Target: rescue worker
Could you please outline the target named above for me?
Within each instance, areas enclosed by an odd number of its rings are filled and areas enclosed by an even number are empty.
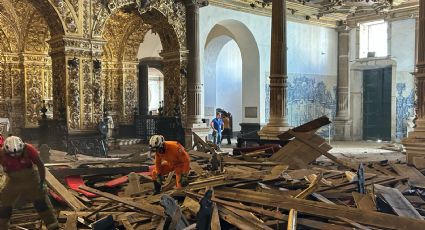
[[[184,187],[188,185],[188,180],[187,176],[189,172],[190,168],[190,158],[188,154],[182,145],[176,141],[166,141],[162,135],[155,135],[150,138],[149,144],[151,152],[155,152],[155,167],[152,172],[152,177],[154,184],[155,190],[155,194],[160,192],[162,183],[164,179],[164,176],[173,171],[175,172],[176,178],[176,187],[180,188]]]
[[[32,202],[36,210],[42,219],[48,230],[54,230],[59,229],[58,222],[53,210],[52,205],[46,193],[45,178],[45,169],[37,151],[31,144],[25,143],[18,136],[8,136],[5,140],[2,150],[0,152],[0,173],[6,174],[8,177],[8,181],[4,188],[0,193],[0,229],[4,230],[8,229],[13,207],[18,198],[22,199],[27,202]],[[34,166],[36,166],[38,170],[35,170]]]

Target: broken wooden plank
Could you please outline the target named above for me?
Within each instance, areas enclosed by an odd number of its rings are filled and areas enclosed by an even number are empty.
[[[343,221],[348,223],[354,227],[359,229],[362,230],[371,230],[370,228],[362,225],[353,221],[352,221],[349,219],[342,217],[337,216],[337,218]]]
[[[162,207],[154,205],[149,204],[148,202],[144,202],[143,200],[139,200],[137,203],[132,201],[127,200],[112,194],[100,191],[89,187],[84,185],[83,185],[79,187],[79,188],[93,193],[98,195],[115,201],[138,209],[152,214],[160,216],[164,216],[164,211]]]
[[[119,167],[97,168],[68,168],[54,169],[50,169],[51,173],[58,177],[72,176],[79,175],[98,175],[96,176],[105,175],[106,175],[128,174],[132,172],[149,172],[149,166],[145,165],[144,166],[124,167]]]
[[[393,210],[397,215],[422,220],[424,219],[412,205],[400,192],[396,189],[375,184],[374,189],[375,193],[379,194],[380,195],[386,200]]]
[[[251,212],[264,216],[287,222],[288,220],[288,216],[283,214],[278,211],[272,211],[268,210],[258,207],[250,206],[239,203],[222,200],[214,197],[211,200],[214,202],[224,206],[234,207],[235,208]],[[298,218],[298,224],[305,227],[312,229],[334,229],[335,225],[323,222],[305,218]],[[202,195],[190,192],[186,192],[186,194],[195,198],[200,199],[203,197]],[[351,228],[347,228],[343,226],[337,229],[344,230],[351,230]]]
[[[75,213],[72,214],[67,217],[67,220],[65,224],[64,230],[77,230],[77,214]]]
[[[423,188],[425,189],[425,177],[420,171],[413,167],[407,165],[397,164],[393,164],[392,166],[395,171],[401,176],[408,177],[409,179],[408,181],[410,186],[414,187]]]
[[[213,209],[211,221],[211,230],[221,230],[220,220],[218,208],[216,203],[213,203],[212,209],[213,207]]]
[[[288,165],[290,169],[300,169],[307,168],[308,165],[322,155],[321,153],[317,151],[313,148],[311,146],[307,145],[300,140],[296,138],[296,139],[292,140],[287,144],[271,156],[269,159],[274,162],[280,162],[281,164]],[[309,135],[305,137],[309,143],[315,146],[319,146],[326,152],[331,149],[324,139],[314,134],[301,134],[304,135]]]
[[[71,193],[69,192],[67,188],[66,188],[57,180],[55,176],[53,176],[49,169],[46,168],[46,181],[50,188],[56,193],[63,198],[67,205],[75,211],[78,211],[83,210],[88,208]]]
[[[362,209],[360,210],[377,211],[375,203],[372,198],[370,194],[361,194],[357,192],[352,192],[352,195],[356,204],[357,208]]]
[[[388,214],[363,210],[337,205],[333,205],[319,202],[288,197],[283,198],[278,196],[272,195],[265,196],[261,193],[241,189],[225,188],[215,189],[215,195],[220,198],[230,199],[241,202],[246,202],[289,210],[294,208],[301,212],[313,215],[326,217],[327,218],[334,218],[338,216],[344,217],[359,223],[378,227],[392,229],[420,229],[424,226],[425,221],[403,217],[399,217]]]
[[[328,143],[323,143],[320,145],[315,145],[308,140],[305,135],[298,133],[297,133],[290,129],[287,132],[292,135],[305,144],[309,146],[323,155],[335,162],[341,165],[354,170],[357,170],[357,167],[355,167],[350,163],[346,161],[340,159],[327,152],[330,150],[324,150],[322,146],[326,146],[327,144]],[[312,134],[313,136],[317,136],[316,134]]]
[[[310,133],[315,132],[320,128],[331,123],[330,119],[326,116],[323,116],[303,124],[297,127],[293,128],[294,131],[300,133]],[[286,132],[283,133],[278,135],[278,138],[282,140],[288,140],[293,137],[293,136]]]
[[[133,226],[132,226],[128,220],[129,219],[123,219],[121,220],[123,227],[124,225],[125,230],[134,230]]]

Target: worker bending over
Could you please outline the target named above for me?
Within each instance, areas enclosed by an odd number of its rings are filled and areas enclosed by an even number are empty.
[[[176,187],[179,188],[184,187],[188,185],[188,180],[187,176],[189,172],[190,168],[190,158],[188,154],[185,150],[183,146],[176,141],[166,141],[162,135],[155,135],[151,137],[149,144],[151,152],[155,152],[155,167],[152,173],[152,178],[154,182],[155,190],[155,194],[160,192],[162,183],[164,179],[164,176],[173,171],[175,172],[176,178]]]
[[[18,136],[11,136],[6,138],[3,147],[0,151],[0,174],[5,174],[8,178],[4,189],[0,191],[0,230],[8,230],[13,207],[18,198],[24,201],[33,203],[36,210],[44,222],[48,230],[59,229],[58,223],[51,204],[46,192],[45,181],[45,170],[44,165],[39,156],[37,151],[32,145],[25,143]],[[34,166],[36,166],[38,170],[35,170]]]

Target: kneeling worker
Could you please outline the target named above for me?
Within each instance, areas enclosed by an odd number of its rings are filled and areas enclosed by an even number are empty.
[[[58,222],[53,210],[52,205],[46,193],[45,180],[45,170],[44,165],[39,156],[37,151],[32,145],[25,143],[18,136],[11,136],[6,138],[2,149],[0,152],[0,174],[5,174],[8,178],[5,186],[0,192],[0,229],[3,230],[9,229],[9,224],[14,203],[20,198],[33,203],[36,210],[44,222],[48,230],[54,230],[59,229]],[[34,165],[37,166],[38,170],[34,170]]]
[[[155,188],[155,193],[159,193],[161,189],[161,186],[165,176],[170,172],[175,171],[176,179],[176,187],[179,188],[184,187],[188,185],[188,180],[187,176],[189,172],[190,168],[190,158],[188,154],[185,150],[183,146],[176,141],[166,141],[162,135],[155,135],[151,137],[149,144],[151,152],[155,152],[155,167],[152,173],[152,178],[154,182]]]

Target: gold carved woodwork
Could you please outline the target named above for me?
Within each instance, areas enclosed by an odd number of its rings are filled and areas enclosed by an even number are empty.
[[[104,102],[110,113],[118,122],[131,123],[133,118],[133,110],[138,104],[138,63],[137,54],[139,45],[143,42],[146,32],[150,30],[159,35],[164,53],[178,53],[186,48],[185,9],[183,2],[153,0],[147,9],[138,9],[136,0],[94,0],[90,1],[68,0],[0,0],[0,117],[11,117],[12,128],[36,127],[43,100],[52,104],[53,116],[59,119],[63,110],[68,122],[68,127],[73,130],[94,129],[103,116]],[[166,64],[164,72],[165,82],[166,114],[171,115],[177,104],[184,108],[185,83],[180,76],[180,70],[182,66],[182,59],[178,56],[163,57]],[[103,67],[95,70],[92,63],[98,59]],[[77,59],[78,66],[71,67],[67,61]]]

